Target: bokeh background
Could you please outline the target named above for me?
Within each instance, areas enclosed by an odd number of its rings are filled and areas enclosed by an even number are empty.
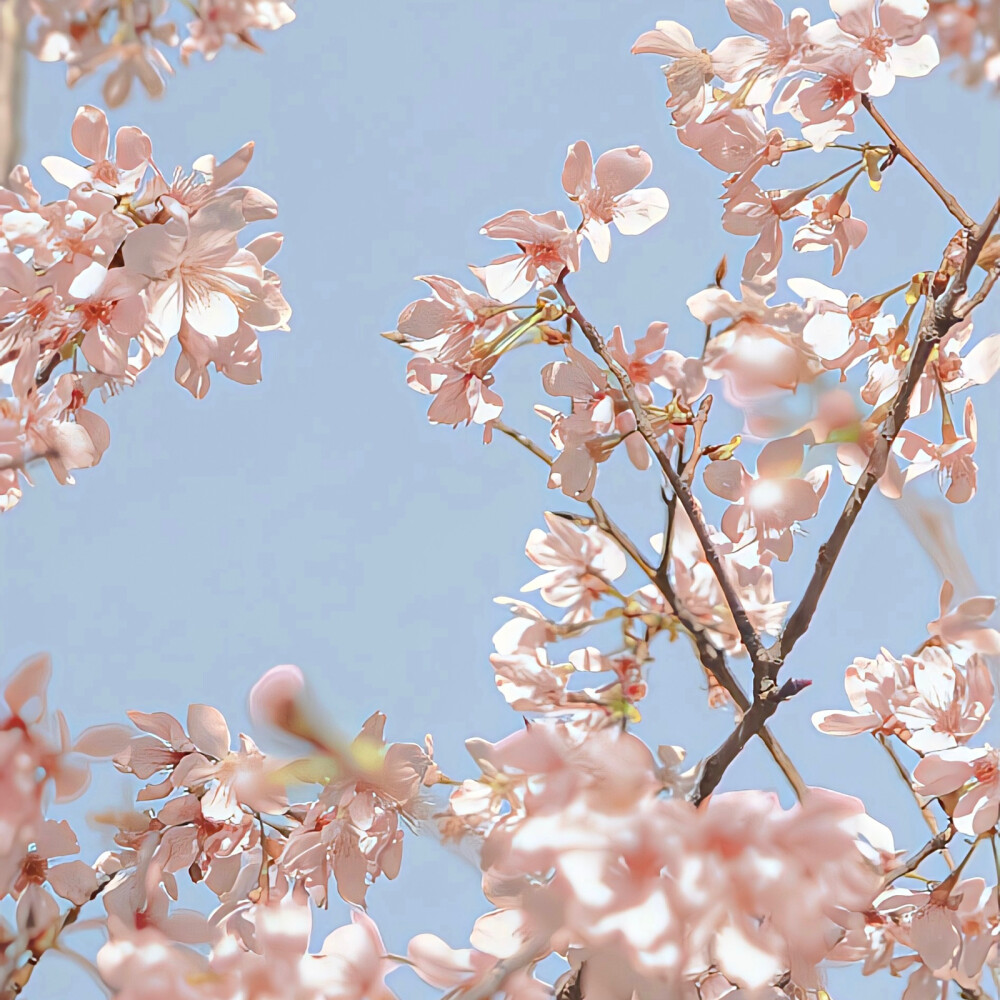
[[[606,331],[617,322],[634,338],[654,319],[671,323],[671,347],[695,354],[704,332],[684,308],[687,297],[709,284],[721,254],[730,253],[734,276],[748,244],[721,232],[720,176],[672,136],[657,56],[630,56],[631,42],[659,18],[682,20],[707,49],[734,32],[721,0],[577,0],[571,5],[533,0],[388,0],[350,5],[301,1],[296,22],[263,40],[267,55],[234,50],[179,71],[159,104],[136,93],[111,125],[138,124],[150,134],[161,170],[257,141],[247,180],[277,198],[286,245],[274,263],[294,312],[291,332],[263,334],[264,381],[248,388],[218,378],[200,403],[172,382],[172,360],[152,367],[137,387],[105,405],[113,443],[98,469],[80,472],[76,487],[62,489],[41,469],[36,486],[1,524],[3,672],[43,648],[55,663],[54,700],[77,730],[136,708],[184,713],[189,702],[209,702],[226,712],[234,732],[247,726],[245,695],[259,674],[278,662],[300,664],[329,715],[350,733],[375,709],[387,712],[389,739],[418,741],[433,732],[441,765],[452,775],[471,774],[462,741],[474,735],[496,741],[522,724],[494,689],[490,638],[507,616],[492,597],[513,594],[537,572],[522,550],[544,509],[569,510],[573,502],[546,489],[542,465],[502,436],[485,448],[477,430],[430,427],[425,400],[404,385],[405,352],[378,337],[422,291],[411,276],[431,272],[474,282],[464,268],[505,252],[477,234],[482,222],[511,208],[568,210],[559,179],[567,144],[585,137],[596,151],[637,142],[654,156],[653,178],[672,198],[668,219],[641,238],[615,238],[610,264],[599,266],[588,249],[572,287],[586,313]],[[876,495],[853,533],[809,634],[787,668],[814,684],[778,713],[772,725],[809,782],[863,796],[874,816],[897,829],[901,848],[914,849],[928,836],[906,791],[873,741],[824,738],[809,723],[813,710],[846,706],[842,672],[853,657],[917,647],[936,612],[940,575],[898,512]],[[879,107],[977,218],[997,195],[1000,104],[952,83],[946,66],[924,81],[903,82]],[[904,163],[891,169],[879,195],[858,187],[854,213],[870,223],[869,240],[844,268],[842,287],[872,294],[935,264],[954,222]],[[474,867],[428,838],[409,838],[399,880],[379,882],[368,899],[390,949],[402,953],[411,934],[429,929],[460,948],[485,904]],[[701,673],[684,641],[657,646],[640,733],[650,744],[681,743],[697,760],[730,730],[729,714],[708,712]],[[1000,592],[995,498],[999,485],[996,386],[977,391],[981,491],[957,513],[958,538],[982,593]],[[78,103],[100,103],[99,80],[66,90],[60,66],[29,63],[25,161],[42,184],[41,156],[72,155],[68,131]],[[598,495],[640,542],[660,527],[658,482],[629,472],[623,456],[602,467]],[[544,441],[546,425],[530,409],[544,398],[537,370],[557,354],[540,348],[500,365],[498,383],[514,423]],[[836,477],[824,508],[778,576],[778,598],[795,600],[846,490]],[[55,958],[41,965],[28,993],[39,1000],[99,995],[77,968]],[[762,747],[754,745],[731,768],[724,787],[783,787]],[[903,988],[846,972],[831,975],[830,993],[865,1000]],[[789,254],[781,277],[829,278],[830,256]],[[98,773],[89,803],[121,804],[129,784],[109,767]],[[786,177],[818,180],[843,164],[803,152]],[[432,995],[405,969],[391,979],[403,998]],[[998,330],[996,302],[978,312],[977,337]],[[858,138],[880,141],[880,133],[861,115]],[[829,15],[824,4],[806,3],[815,18]],[[345,916],[336,906],[319,934]]]

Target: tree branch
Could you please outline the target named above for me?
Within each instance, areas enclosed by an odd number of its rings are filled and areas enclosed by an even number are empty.
[[[791,615],[779,640],[771,647],[770,654],[777,670],[808,628],[837,558],[867,498],[885,471],[893,443],[907,418],[910,401],[935,346],[961,318],[960,303],[965,294],[969,275],[981,249],[995,226],[1000,215],[999,198],[982,224],[974,227],[965,262],[939,301],[928,295],[915,346],[900,390],[882,427],[865,469],[852,491],[830,536],[820,548],[813,574],[799,603]]]
[[[713,543],[700,507],[689,488],[675,469],[659,441],[642,404],[635,393],[635,388],[629,375],[610,353],[600,333],[582,314],[578,306],[566,288],[564,278],[559,278],[555,287],[563,299],[568,313],[583,333],[594,352],[604,361],[619,383],[630,408],[635,416],[638,430],[646,441],[663,473],[688,516],[705,553],[706,559],[718,581],[741,638],[754,666],[755,690],[763,678],[767,655],[737,592]]]
[[[729,667],[724,653],[715,646],[702,626],[689,617],[677,597],[669,578],[665,562],[655,569],[643,558],[627,534],[613,521],[599,502],[592,497],[587,503],[594,514],[598,526],[613,538],[635,562],[657,588],[683,628],[691,637],[701,664],[729,694],[741,712],[746,713],[751,706],[750,699]],[[759,734],[770,754],[800,801],[806,793],[807,786],[789,757],[773,734],[766,727],[760,728]],[[526,435],[501,421],[493,421],[494,428],[517,442],[546,464],[551,465],[554,459]]]
[[[950,194],[916,155],[891,127],[874,105],[867,94],[862,94],[862,102],[865,108],[891,141],[893,150],[910,164],[925,181],[964,228],[971,229],[975,224],[975,220],[967,213],[954,196]]]

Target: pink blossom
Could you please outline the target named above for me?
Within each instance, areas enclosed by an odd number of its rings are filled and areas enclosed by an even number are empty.
[[[483,283],[492,297],[503,303],[513,303],[535,287],[541,289],[554,284],[564,270],[579,271],[579,234],[568,227],[563,212],[551,211],[539,216],[519,209],[510,211],[486,223],[480,233],[494,239],[513,240],[521,252],[498,258],[486,266],[470,268]]]
[[[797,230],[793,242],[794,249],[801,252],[820,250],[832,245],[834,255],[833,276],[842,269],[848,250],[858,248],[867,234],[867,224],[852,217],[850,205],[846,202],[846,189],[830,197],[818,196],[812,199],[806,210],[811,216],[811,221]]]
[[[182,350],[177,366],[177,380],[200,399],[209,388],[208,364],[236,381],[252,384],[259,380],[260,355],[255,330],[283,328],[291,312],[282,298],[269,295],[264,270],[253,245],[240,249],[235,236],[245,225],[241,191],[234,189],[208,201],[190,217],[178,207],[163,225],[145,227],[132,233],[124,243],[125,266],[150,279],[150,317],[167,340],[177,334]]]
[[[894,448],[898,455],[911,462],[905,473],[907,482],[937,468],[939,482],[946,498],[953,503],[966,503],[975,495],[978,467],[972,457],[976,447],[978,437],[976,417],[971,399],[967,399],[964,410],[964,435],[958,436],[948,417],[942,429],[942,444],[936,444],[913,431],[904,428],[897,437]],[[945,481],[949,485],[944,489]]]
[[[669,20],[656,21],[655,29],[643,33],[632,46],[631,51],[635,54],[650,53],[664,56],[673,61],[662,68],[672,97],[666,104],[671,109],[674,125],[682,126],[697,118],[705,107],[707,86],[715,76],[712,58],[706,50],[697,47],[689,30],[677,22]]]
[[[626,557],[616,543],[594,525],[582,530],[561,516],[546,512],[545,517],[549,532],[534,528],[529,536],[525,551],[529,558],[545,571],[521,588],[522,592],[537,590],[550,605],[568,609],[564,618],[566,622],[584,621],[593,617],[592,603],[613,589],[612,584],[627,570]]]
[[[368,885],[381,874],[392,880],[398,874],[402,857],[403,833],[399,826],[400,817],[410,816],[421,791],[424,778],[433,763],[425,751],[414,744],[385,744],[383,734],[385,716],[377,712],[366,721],[350,752],[354,767],[327,783],[317,801],[290,807],[288,815],[295,823],[278,861],[282,871],[302,881],[319,906],[325,903],[329,878],[335,876],[338,892],[346,901],[363,906]]]
[[[271,775],[276,765],[268,762],[248,736],[240,735],[240,750],[230,751],[230,731],[222,714],[211,706],[194,704],[189,707],[186,732],[177,720],[166,713],[148,714],[134,711],[127,713],[134,724],[149,735],[137,737],[113,760],[119,770],[145,779],[160,771],[167,771],[167,777],[157,785],[147,785],[138,795],[139,800],[147,801],[168,796],[173,790],[185,788],[199,789],[202,813],[206,819],[226,823],[239,823],[245,809],[252,812],[281,813],[286,807],[283,789]]]
[[[862,49],[843,47],[827,57],[810,61],[809,68],[820,75],[816,77],[796,77],[788,81],[774,103],[775,113],[789,113],[802,125],[802,136],[817,150],[821,150],[841,136],[851,134],[855,131],[854,116],[860,108],[864,83],[859,88],[855,78],[866,73],[866,59]]]
[[[782,10],[774,0],[726,0],[726,6],[732,21],[756,37],[739,36],[726,38],[713,50],[711,57],[716,74],[729,83],[740,84],[748,89],[742,100],[750,104],[767,104],[779,80],[795,69],[800,58],[809,41],[807,34],[810,23],[809,13],[800,8],[794,9],[786,25]]]
[[[693,317],[706,324],[715,324],[722,320],[729,320],[729,325],[714,333],[705,350],[705,374],[714,379],[725,378],[728,395],[735,401],[740,402],[769,395],[780,389],[793,389],[800,383],[813,381],[823,370],[821,363],[802,337],[802,330],[809,317],[805,311],[794,305],[768,306],[767,298],[751,287],[743,285],[743,301],[735,299],[728,291],[713,288],[697,293],[686,301]]]
[[[207,60],[214,59],[230,40],[236,40],[253,49],[261,51],[249,32],[264,30],[273,31],[293,21],[296,15],[290,7],[293,0],[200,0],[195,7],[197,18],[186,26],[190,34],[180,45],[180,59],[186,64],[194,53],[199,53]]]
[[[639,235],[665,217],[670,206],[666,195],[660,188],[638,189],[638,185],[648,177],[652,169],[652,161],[648,154],[636,146],[614,149],[602,154],[594,165],[590,146],[584,141],[578,141],[569,148],[562,176],[563,188],[579,206],[584,218],[582,233],[588,240],[598,260],[605,263],[610,255],[610,233],[609,224],[613,223],[622,235]]]
[[[120,128],[116,133],[114,159],[110,159],[110,133],[107,117],[101,109],[86,104],[78,109],[72,127],[72,142],[77,152],[91,163],[88,167],[83,167],[63,157],[49,156],[43,158],[42,165],[56,181],[71,189],[83,184],[91,185],[100,190],[125,198],[136,194],[152,161],[152,148],[149,136],[134,126]]]
[[[970,597],[951,607],[955,595],[954,586],[946,579],[942,584],[939,599],[940,614],[938,618],[928,624],[927,629],[929,634],[947,645],[989,655],[1000,654],[1000,632],[986,625],[987,621],[995,614],[997,598],[985,596]]]
[[[769,552],[784,562],[790,557],[792,549],[792,528],[796,523],[815,517],[829,481],[829,467],[819,467],[797,476],[805,456],[802,435],[767,443],[757,458],[757,476],[750,476],[739,460],[731,459],[709,463],[704,473],[705,483],[713,493],[731,502],[721,522],[722,530],[732,542],[738,542],[749,532],[757,540],[759,553]]]
[[[913,775],[914,788],[919,794],[932,798],[958,791],[962,792],[952,812],[952,820],[958,832],[977,837],[995,827],[1000,819],[1000,752],[988,744],[981,748],[959,746],[930,753],[918,763]]]
[[[681,510],[675,512],[670,565],[674,588],[686,612],[708,629],[715,643],[732,655],[738,655],[744,650],[740,635],[714,571],[707,561],[704,551],[687,515]],[[773,573],[770,567],[760,563],[754,547],[738,547],[710,524],[709,530],[713,543],[754,627],[763,633],[778,636],[789,604],[775,601]],[[657,534],[650,541],[656,551],[662,552],[663,536]]]
[[[866,731],[885,736],[895,735],[921,753],[952,747],[968,741],[982,728],[988,718],[994,695],[993,685],[986,663],[978,656],[971,657],[965,666],[959,666],[939,647],[929,646],[918,656],[906,656],[900,662],[884,649],[875,660],[857,658],[845,674],[845,685],[853,712],[825,711],[813,714],[813,724],[822,731],[834,735],[852,735]]]
[[[877,97],[885,95],[892,89],[896,77],[920,77],[930,72],[939,62],[938,48],[923,23],[928,10],[928,0],[879,0],[876,21],[876,0],[831,0],[831,7],[837,16],[837,21],[824,21],[810,29],[810,40],[818,46],[831,49],[862,50],[866,61],[855,71],[854,82],[858,89]]]

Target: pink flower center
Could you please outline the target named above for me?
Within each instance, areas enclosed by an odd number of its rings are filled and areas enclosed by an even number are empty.
[[[998,768],[997,751],[992,751],[982,758],[976,761],[974,765],[974,775],[977,781],[981,783],[988,783],[996,780],[998,773]]]

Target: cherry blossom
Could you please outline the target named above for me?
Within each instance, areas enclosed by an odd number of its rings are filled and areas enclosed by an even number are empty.
[[[748,534],[757,541],[759,553],[772,553],[780,561],[787,561],[792,551],[792,527],[799,522],[815,517],[829,481],[829,467],[817,467],[797,476],[804,457],[803,439],[799,436],[767,443],[758,456],[756,476],[751,476],[737,458],[710,463],[704,473],[705,483],[713,493],[732,502],[721,521],[722,530],[732,542],[739,542]]]
[[[942,429],[942,444],[936,444],[915,432],[904,428],[900,433],[895,446],[896,452],[911,463],[906,470],[906,480],[909,481],[932,470],[937,470],[939,482],[946,498],[953,503],[965,503],[975,495],[978,467],[972,457],[976,447],[978,436],[976,417],[971,398],[967,399],[964,410],[964,434],[960,435],[956,432],[947,413]]]
[[[639,189],[638,185],[648,177],[652,169],[652,159],[637,146],[610,150],[599,157],[595,166],[589,145],[582,140],[569,147],[562,177],[564,191],[579,205],[584,217],[582,233],[588,240],[598,260],[605,263],[610,255],[610,235],[609,224],[613,223],[622,235],[638,235],[663,219],[668,214],[669,202],[665,193],[659,188]]]
[[[657,21],[655,29],[643,33],[632,46],[631,52],[662,55],[673,61],[663,68],[671,95],[668,105],[672,110],[675,125],[683,125],[697,118],[705,107],[707,86],[715,76],[712,56],[705,50],[697,47],[689,30],[677,22],[669,20]]]
[[[915,790],[928,797],[935,797],[957,791],[961,792],[952,813],[953,824],[961,832],[975,837],[995,827],[1000,819],[1000,752],[987,745],[981,749],[963,746],[940,750],[928,755],[918,763],[913,776]]]
[[[613,590],[613,584],[626,570],[625,555],[615,543],[594,525],[582,530],[571,522],[547,511],[545,519],[549,532],[536,528],[530,533],[525,550],[529,558],[545,571],[522,587],[522,593],[538,589],[542,597],[553,606],[568,609],[563,621],[572,622],[586,620],[593,616],[592,603]]]
[[[69,86],[106,65],[114,65],[102,88],[105,101],[114,108],[128,99],[133,81],[138,80],[151,97],[161,97],[165,91],[165,79],[174,72],[162,50],[180,46],[180,58],[185,64],[196,51],[211,60],[229,41],[260,51],[250,31],[275,30],[294,20],[293,0],[198,0],[187,9],[194,19],[187,24],[188,36],[181,40],[174,24],[166,20],[170,0],[134,0],[124,5],[112,0],[28,0],[33,31],[32,50],[44,62],[65,61]]]
[[[552,211],[537,216],[518,208],[491,220],[483,226],[480,233],[494,239],[512,240],[518,245],[520,252],[499,258],[484,267],[472,267],[473,272],[480,278],[491,296],[503,303],[515,302],[534,287],[542,289],[554,283],[563,270],[579,271],[579,233],[569,228],[562,212]]]
[[[959,666],[942,648],[930,646],[918,656],[906,656],[900,662],[884,649],[875,659],[857,658],[846,671],[845,686],[853,712],[824,711],[813,714],[813,722],[821,731],[834,735],[853,735],[864,732],[885,736],[897,736],[920,753],[952,747],[969,741],[987,721],[994,697],[994,688],[987,665],[979,656],[973,656],[965,666]]]
[[[811,40],[820,47],[857,46],[865,53],[865,63],[855,71],[855,83],[859,89],[876,96],[882,96],[891,90],[897,77],[920,77],[931,71],[939,63],[939,54],[933,38],[927,34],[924,19],[928,11],[928,0],[831,0],[831,7],[837,16],[836,21],[826,21],[816,25],[810,30]]]

